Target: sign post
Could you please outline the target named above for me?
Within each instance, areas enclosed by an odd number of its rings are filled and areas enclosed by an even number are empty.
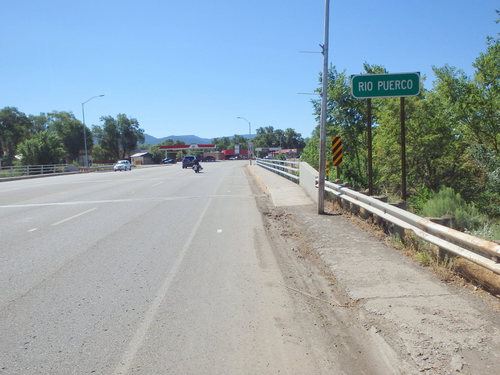
[[[372,158],[372,104],[371,99],[367,99],[367,121],[368,155],[368,192],[369,196],[373,196],[373,181]]]
[[[406,136],[405,113],[405,98],[401,96],[400,101],[400,111],[401,133],[401,199],[405,202],[407,194],[407,188],[406,190],[407,185],[406,180],[407,173],[406,162]]]
[[[407,172],[406,167],[406,141],[405,112],[405,97],[416,96],[420,94],[420,75],[417,71],[412,73],[376,74],[353,75],[351,81],[351,90],[353,98],[363,99],[367,99],[367,107],[368,117],[367,121],[368,133],[368,169],[369,193],[371,196],[373,192],[372,181],[372,132],[371,99],[387,97],[400,97],[400,103],[401,141],[401,198],[406,201],[406,176]]]

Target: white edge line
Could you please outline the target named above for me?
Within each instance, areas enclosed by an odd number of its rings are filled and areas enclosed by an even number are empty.
[[[91,212],[96,210],[97,208],[98,207],[94,207],[94,208],[87,210],[78,214],[72,216],[51,224],[52,226],[56,226],[65,222],[69,221],[73,219]]]

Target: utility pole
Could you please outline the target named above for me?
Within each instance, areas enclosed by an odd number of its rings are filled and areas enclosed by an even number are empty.
[[[324,206],[326,166],[325,158],[326,140],[327,93],[328,83],[328,55],[329,33],[329,0],[325,0],[325,10],[324,33],[324,43],[322,46],[323,62],[322,85],[322,93],[321,91],[322,99],[321,106],[320,129],[319,168],[318,195],[318,214],[324,214]]]

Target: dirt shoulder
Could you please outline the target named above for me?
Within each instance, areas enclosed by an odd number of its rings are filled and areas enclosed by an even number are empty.
[[[347,373],[386,373],[445,374],[456,373],[467,374],[496,373],[500,348],[500,304],[497,298],[454,283],[443,282],[428,268],[424,268],[398,250],[387,245],[386,237],[368,229],[356,219],[330,209],[329,215],[318,215],[314,205],[277,207],[261,191],[256,196],[277,259],[280,264],[290,295],[307,303],[311,317],[320,318],[324,337],[345,361],[343,367]],[[253,189],[260,189],[255,183]]]

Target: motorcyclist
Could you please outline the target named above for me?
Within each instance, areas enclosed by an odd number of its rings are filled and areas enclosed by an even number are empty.
[[[193,162],[193,170],[194,168],[195,172],[197,172],[203,169],[201,166],[198,158],[196,158]]]

